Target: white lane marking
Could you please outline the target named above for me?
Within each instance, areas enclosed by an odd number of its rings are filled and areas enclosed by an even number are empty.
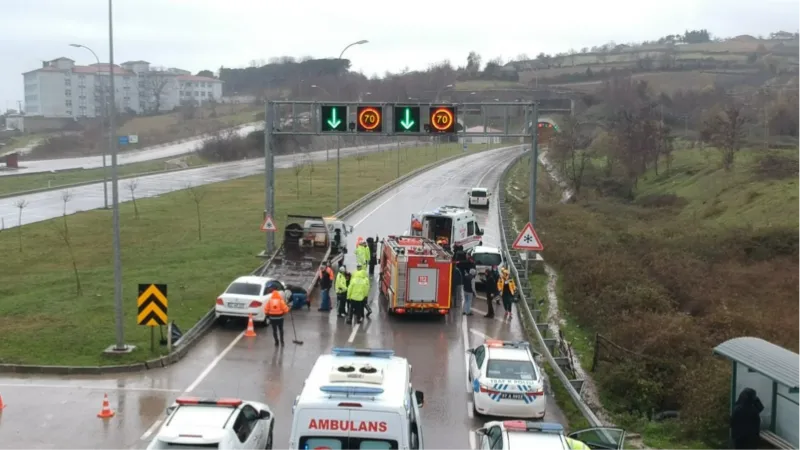
[[[475,329],[470,328],[469,330],[470,332],[479,336],[483,338],[484,339],[494,339],[493,337],[486,334]]]
[[[468,416],[470,419],[474,418],[474,408],[473,403],[472,401],[468,401],[467,404],[467,412]]]
[[[145,440],[147,439],[156,431],[163,421],[164,420],[160,419],[154,422],[145,432],[141,437],[140,440]]]
[[[474,450],[478,449],[477,448],[477,441],[475,431],[471,430],[469,430],[469,436],[470,448]]]
[[[495,168],[502,164],[508,164],[509,160],[504,160],[490,167],[478,181],[476,185],[478,187],[480,187],[483,181],[489,174],[493,172]]]
[[[105,387],[99,386],[86,386],[63,384],[43,384],[21,383],[0,383],[0,388],[31,388],[44,389],[48,388],[59,389],[66,389],[114,391],[121,391],[164,392],[181,392],[177,389],[154,388],[140,387],[125,387],[109,386]]]
[[[351,333],[349,337],[347,342],[349,343],[353,343],[355,339],[357,333],[360,327],[360,324],[356,324]]]
[[[353,228],[356,228],[368,218],[373,214],[383,207],[383,206],[394,198],[401,193],[410,187],[412,187],[410,183],[392,195],[364,216],[357,222],[353,226]]]
[[[467,320],[466,316],[462,315],[462,322],[461,326],[462,330],[462,339],[464,351],[465,365],[465,369],[466,393],[472,393],[472,387],[469,380],[470,366],[470,355],[466,352],[469,348],[469,338],[468,333]]]
[[[193,391],[210,373],[219,363],[234,347],[244,336],[244,330],[234,338],[229,345],[222,350],[189,386],[182,394],[187,394]],[[141,441],[147,440],[150,436],[162,423],[163,419],[157,419],[140,438]]]
[[[485,316],[488,313],[485,311],[481,310],[474,307],[471,307],[472,311],[481,315]],[[499,317],[496,316],[492,319],[502,323],[506,323],[507,322],[503,319]]]

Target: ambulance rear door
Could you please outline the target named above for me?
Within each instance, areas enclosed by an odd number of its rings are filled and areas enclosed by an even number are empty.
[[[294,422],[290,448],[295,449],[310,450],[327,448],[333,450],[348,449],[350,434],[350,412],[348,408],[337,407],[335,402],[332,407],[316,408],[299,408],[295,410],[293,421]]]
[[[349,448],[354,449],[384,450],[397,449],[408,446],[407,439],[403,439],[409,435],[408,422],[399,412],[395,412],[351,409],[350,415],[351,427]]]

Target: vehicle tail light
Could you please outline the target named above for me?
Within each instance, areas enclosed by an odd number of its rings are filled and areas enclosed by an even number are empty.
[[[480,392],[485,393],[493,393],[497,391],[494,391],[487,386],[485,386],[482,384],[480,384]]]
[[[252,301],[249,306],[250,308],[254,308],[261,307],[262,305],[262,303],[258,301]]]
[[[439,309],[439,313],[442,315],[446,315],[448,311],[447,309]]]
[[[347,402],[341,402],[337,405],[340,407],[361,407],[363,406],[359,403]]]
[[[224,305],[223,299],[221,298],[217,298],[216,300],[216,304],[219,305]]]
[[[398,308],[394,311],[398,314],[403,314],[407,311],[403,308]]]

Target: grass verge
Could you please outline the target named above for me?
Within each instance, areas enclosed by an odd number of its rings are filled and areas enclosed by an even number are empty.
[[[61,171],[53,173],[38,173],[22,175],[6,176],[0,177],[0,195],[7,195],[31,190],[49,188],[55,189],[72,184],[95,181],[102,182],[103,178],[103,168],[95,169],[80,169]],[[152,172],[167,170],[166,161],[177,159],[179,157],[173,157],[123,165],[118,166],[119,177],[129,177]],[[197,155],[188,155],[184,159],[189,168],[208,163],[203,158]],[[108,171],[110,180],[110,167]]]
[[[170,319],[186,330],[213,306],[215,298],[233,278],[250,272],[260,262],[255,256],[264,244],[264,234],[258,230],[262,219],[264,192],[263,175],[193,188],[202,198],[197,206],[190,191],[181,191],[138,201],[139,219],[135,218],[133,204],[129,202],[120,205],[126,342],[138,346],[132,354],[110,359],[100,353],[114,341],[113,283],[111,213],[107,211],[93,211],[67,216],[70,241],[83,292],[78,297],[70,253],[62,237],[64,218],[37,223],[0,233],[0,252],[7,263],[0,273],[0,327],[3,331],[3,344],[0,348],[0,363],[64,365],[103,365],[145,360],[158,356],[163,349],[150,353],[148,328],[135,325],[137,283],[168,283]],[[341,160],[341,199],[344,206],[395,178],[398,156],[402,175],[439,159],[462,153],[461,145],[441,145],[437,153],[431,146],[367,154]],[[287,213],[328,214],[335,210],[336,161],[303,167],[300,172],[290,169],[276,170],[276,220],[278,229],[283,229]],[[487,148],[475,145],[469,151]],[[201,225],[198,231],[198,205]]]

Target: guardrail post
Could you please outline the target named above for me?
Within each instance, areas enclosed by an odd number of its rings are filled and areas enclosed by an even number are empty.
[[[572,379],[568,381],[570,381],[571,386],[579,393],[582,393],[582,388],[584,384],[584,380],[582,379]]]

